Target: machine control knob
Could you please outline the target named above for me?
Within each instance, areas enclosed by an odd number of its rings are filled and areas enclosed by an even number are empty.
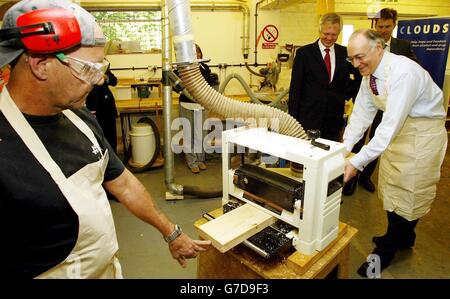
[[[308,138],[314,140],[320,138],[320,130],[314,129],[309,129],[311,130],[307,130],[307,132]]]
[[[320,130],[315,129],[311,129],[306,131],[309,139],[311,139],[311,144],[314,146],[321,148],[325,150],[329,150],[330,148],[330,146],[326,144],[325,144],[315,141],[316,139],[320,138]]]

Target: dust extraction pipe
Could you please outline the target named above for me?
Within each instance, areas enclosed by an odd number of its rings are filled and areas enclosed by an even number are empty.
[[[290,136],[302,138],[307,138],[306,133],[302,127],[293,117],[279,109],[273,107],[252,103],[243,103],[228,98],[214,90],[204,79],[200,72],[199,66],[196,60],[195,45],[190,12],[190,4],[188,0],[168,0],[167,3],[169,20],[173,41],[177,63],[179,63],[179,74],[187,89],[197,102],[209,110],[223,117],[228,117],[254,120],[259,126],[262,122],[271,129],[277,130],[277,132]],[[275,124],[272,120],[276,120]]]
[[[170,54],[169,28],[169,24],[167,16],[167,6],[164,0],[162,0],[161,6],[162,22],[162,83],[163,111],[164,133],[164,155],[165,161],[164,165],[165,175],[165,183],[168,190],[171,194],[182,195],[183,193],[183,185],[175,184],[174,179],[174,155],[171,149],[170,144],[172,139],[171,128],[172,89],[169,77],[171,57]]]
[[[171,131],[171,118],[172,96],[172,89],[169,76],[170,70],[170,60],[171,62],[169,35],[169,26],[167,16],[167,6],[164,0],[162,0],[162,38],[162,75],[163,97],[164,134],[164,149],[165,161],[164,165],[165,171],[165,183],[168,190],[171,194],[180,195],[193,195],[198,198],[213,198],[222,196],[222,192],[221,188],[209,189],[202,188],[195,186],[185,186],[175,183],[174,178],[174,155],[170,146],[172,138]]]

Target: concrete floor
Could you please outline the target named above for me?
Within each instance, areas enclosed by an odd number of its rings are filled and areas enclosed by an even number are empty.
[[[416,246],[412,249],[400,251],[390,266],[382,272],[382,278],[450,278],[450,198],[450,152],[448,149],[442,170],[441,180],[438,186],[437,197],[430,213],[421,219],[416,228],[417,235]],[[133,216],[119,203],[111,202],[120,247],[119,254],[125,278],[196,278],[196,260],[190,260],[186,269],[181,268],[176,261],[171,258],[168,248],[158,231]],[[387,221],[381,202],[377,197],[376,193],[370,193],[359,187],[353,196],[345,197],[340,214],[340,220],[357,228],[359,232],[351,243],[350,264],[350,278],[360,278],[356,271],[374,247],[371,241],[372,236],[384,234]],[[205,213],[221,206],[221,199],[189,199],[174,201],[165,201],[164,169],[160,168],[137,176],[150,192],[160,208],[191,237],[198,236],[192,224]],[[194,176],[185,165],[184,160],[181,156],[175,156],[176,165],[175,176],[176,183],[184,185],[221,186],[221,162],[217,157],[208,161],[208,169]]]

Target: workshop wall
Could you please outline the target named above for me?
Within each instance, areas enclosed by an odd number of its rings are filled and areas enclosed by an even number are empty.
[[[433,0],[429,1],[417,0],[395,0],[382,2],[373,0],[345,0],[343,1],[335,0],[335,11],[343,17],[344,25],[353,25],[354,29],[367,28],[371,28],[371,20],[368,18],[373,16],[376,12],[385,7],[395,8],[399,14],[399,19],[403,19],[420,18],[432,16],[450,16],[450,1],[446,0]],[[318,27],[319,17],[317,13],[317,1],[303,1],[288,0],[281,2],[284,4],[272,5],[266,5],[275,9],[279,9],[279,13],[281,22],[280,44],[292,44],[299,46],[314,42],[318,37]],[[290,69],[287,69],[280,74],[280,80],[279,84],[289,87],[290,77]],[[447,60],[447,72],[450,72],[450,59]],[[342,32],[338,39],[338,43],[342,44]],[[267,2],[275,2],[269,0]]]
[[[401,0],[379,1],[374,0],[370,1],[362,0],[345,0],[343,1],[335,1],[335,8],[337,12],[342,12],[365,13],[373,14],[384,7],[388,7],[396,9],[401,14],[421,15],[426,16],[424,15],[450,16],[450,2],[447,0],[429,0],[425,1],[421,0]]]
[[[307,0],[286,0],[282,1],[266,0],[260,4],[258,12],[258,25],[256,31],[257,37],[266,25],[273,25],[277,27],[279,34],[276,47],[272,49],[262,49],[262,38],[257,47],[257,62],[263,64],[274,61],[278,52],[288,53],[284,47],[287,43],[299,46],[314,42],[318,37],[318,24],[317,1]],[[208,64],[217,65],[226,65],[244,63],[241,48],[243,17],[241,12],[235,11],[193,11],[192,17],[196,42],[202,47],[205,57],[212,59]],[[365,28],[370,28],[371,21],[367,18],[383,7],[391,7],[397,9],[401,19],[434,15],[439,16],[450,16],[450,2],[446,0],[395,0],[382,2],[374,0],[335,0],[335,11],[343,16],[345,25],[353,25],[354,29]],[[136,78],[161,77],[160,69],[153,73],[151,66],[161,66],[161,55],[157,54],[120,54],[108,55],[112,68],[139,67],[150,67],[151,70],[141,70],[113,71],[120,78]],[[83,6],[88,7],[96,6],[117,8],[124,7],[142,7],[159,5],[161,1],[135,0],[131,1],[117,0],[86,0],[80,1],[74,0]],[[250,10],[249,55],[247,62],[252,65],[255,61],[255,7],[258,0],[238,1],[215,0],[214,3],[245,3]],[[218,74],[221,81],[228,75],[232,73],[239,73],[255,90],[259,85],[261,78],[250,74],[245,67],[233,67],[221,68],[213,67],[211,71]],[[277,88],[288,88],[290,80],[290,63],[283,63]],[[226,94],[243,94],[244,90],[236,80],[233,80],[227,85]],[[192,1],[192,3],[213,3],[212,1]],[[342,33],[337,42],[342,44]],[[258,71],[262,66],[251,68]],[[0,1],[1,5],[9,1]],[[446,67],[450,69],[450,60]]]

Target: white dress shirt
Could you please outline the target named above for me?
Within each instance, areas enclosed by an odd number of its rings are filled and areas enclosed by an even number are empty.
[[[329,54],[330,54],[331,70],[331,75],[330,82],[332,82],[334,76],[335,66],[336,65],[335,61],[336,61],[335,57],[335,53],[334,44],[328,49],[330,49]],[[323,60],[326,54],[325,50],[326,48],[321,42],[319,38],[318,44],[322,55]]]
[[[402,127],[407,117],[441,119],[445,118],[445,111],[443,105],[443,94],[441,90],[434,82],[428,72],[415,62],[403,56],[393,54],[385,51],[381,61],[373,74],[376,78],[377,89],[379,94],[386,97],[386,105],[382,120],[370,142],[362,148],[360,152],[350,159],[350,163],[359,170],[382,154]],[[371,124],[379,108],[374,103],[367,78],[364,77],[355,101],[355,106],[344,134],[344,143],[349,153],[362,136],[366,130]]]

